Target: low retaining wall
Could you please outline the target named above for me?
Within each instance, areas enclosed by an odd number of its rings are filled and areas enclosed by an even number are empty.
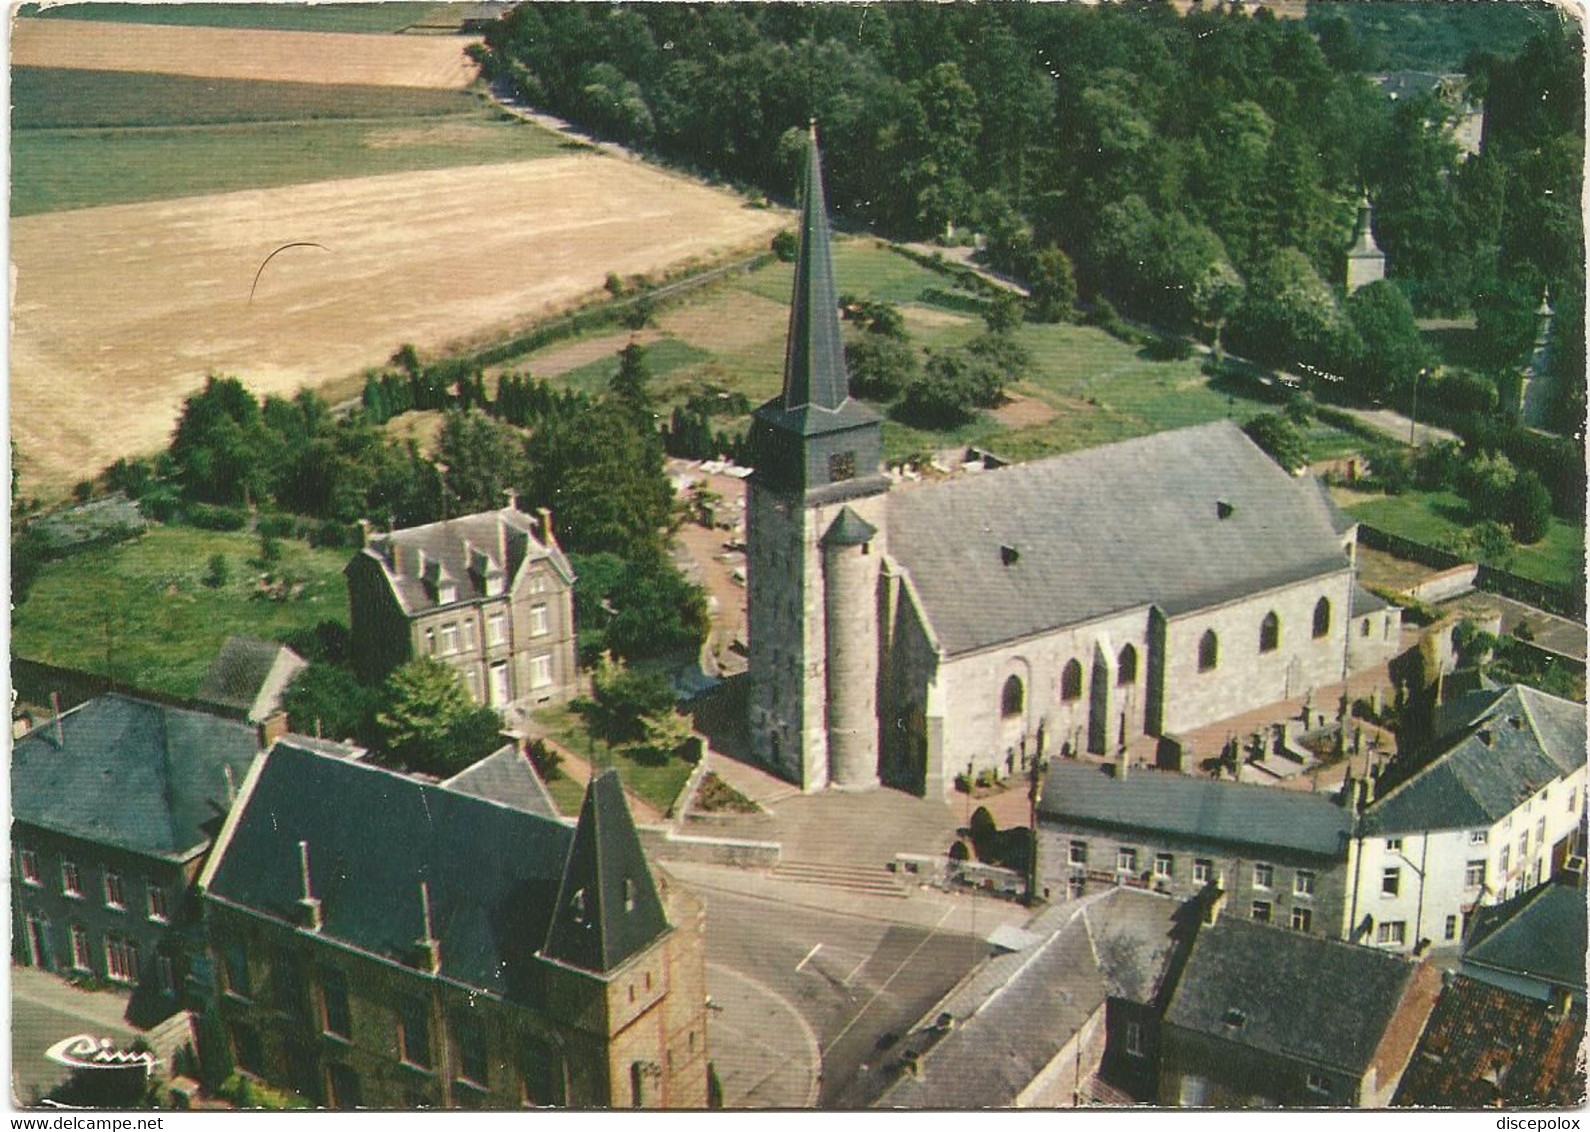
[[[969,861],[954,861],[946,857],[915,854],[897,854],[890,867],[902,879],[929,885],[949,891],[972,889],[991,895],[1016,901],[1025,900],[1027,892],[1027,877],[1013,870]]]
[[[673,860],[751,868],[772,868],[781,860],[782,846],[780,842],[681,835],[666,826],[636,826],[642,846],[648,855],[664,861]]]
[[[1586,610],[1584,590],[1572,590],[1539,582],[1484,564],[1476,566],[1453,553],[1392,534],[1370,525],[1360,523],[1358,539],[1364,545],[1440,571],[1450,571],[1460,567],[1475,569],[1474,586],[1483,591],[1497,594],[1563,617],[1583,621]]]
[[[1428,604],[1435,604],[1471,592],[1475,587],[1481,567],[1473,564],[1464,564],[1431,575],[1405,591],[1409,595]]]

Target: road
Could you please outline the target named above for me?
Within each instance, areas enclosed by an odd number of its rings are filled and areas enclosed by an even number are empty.
[[[68,1070],[45,1059],[44,1051],[57,1041],[82,1033],[117,1039],[119,1043],[130,1043],[137,1032],[121,1018],[128,1004],[125,996],[112,992],[87,992],[71,987],[56,976],[13,965],[11,969],[11,1028],[12,1104],[20,1106],[31,1104],[67,1079]]]

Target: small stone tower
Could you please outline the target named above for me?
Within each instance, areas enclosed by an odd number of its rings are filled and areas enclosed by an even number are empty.
[[[877,785],[879,739],[877,718],[879,564],[885,549],[887,477],[882,474],[881,420],[849,394],[816,132],[813,125],[806,173],[782,393],[753,413],[752,441],[756,471],[749,483],[747,540],[750,670],[749,725],[754,755],[772,770],[809,792],[826,788],[865,789]]]
[[[1373,211],[1369,198],[1365,194],[1360,201],[1355,239],[1347,254],[1346,283],[1347,293],[1351,294],[1362,287],[1386,278],[1386,257],[1375,242],[1372,230]]]

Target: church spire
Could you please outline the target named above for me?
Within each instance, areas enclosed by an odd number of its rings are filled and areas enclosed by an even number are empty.
[[[833,279],[831,248],[815,119],[810,124],[809,156],[804,183],[799,249],[794,280],[784,376],[783,408],[793,410],[808,406],[831,410],[838,409],[849,397],[835,287]]]

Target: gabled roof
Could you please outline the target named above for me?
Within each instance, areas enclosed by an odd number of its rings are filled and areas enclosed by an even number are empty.
[[[1121,833],[1123,837],[1138,833],[1177,837],[1262,851],[1281,849],[1328,857],[1344,856],[1352,820],[1350,812],[1327,795],[1295,792],[1262,785],[1228,782],[1136,767],[1124,780],[1115,776],[1113,767],[1054,758],[1048,765],[1038,818]]]
[[[286,645],[245,636],[233,636],[228,639],[202,679],[196,698],[201,701],[235,711],[254,722],[261,722],[279,709],[281,696],[295,675],[307,665],[306,661]]]
[[[1585,1006],[1581,1001],[1565,1012],[1548,1012],[1541,1002],[1458,974],[1441,994],[1392,1102],[1397,1107],[1517,1108],[1522,1107],[1575,1107],[1585,1103],[1585,1067],[1580,1055],[1586,1028]]]
[[[1230,421],[1219,421],[893,493],[888,498],[889,552],[909,573],[934,632],[949,656],[1155,604],[1171,617],[1286,584],[1343,573],[1350,568],[1328,501],[1308,478],[1294,478],[1274,463]],[[1013,547],[1020,557],[1006,564],[1000,547]]]
[[[1128,889],[1117,889],[1042,912],[1026,929],[1037,939],[1027,948],[995,956],[981,964],[924,1017],[924,1026],[905,1043],[906,1049],[933,1042],[919,1057],[916,1075],[902,1077],[879,1099],[878,1107],[963,1109],[1010,1107],[1110,995],[1151,1002],[1174,948],[1178,901],[1165,895]],[[943,1014],[954,1020],[954,1028],[944,1032],[934,1025]]]
[[[11,765],[11,805],[14,819],[54,832],[163,859],[185,859],[208,846],[229,805],[228,769],[234,785],[240,785],[259,749],[257,732],[251,725],[110,693],[78,706],[15,741]]]
[[[1371,804],[1362,816],[1362,830],[1370,836],[1431,829],[1456,829],[1492,826],[1551,782],[1585,765],[1586,726],[1583,706],[1515,684],[1486,700],[1475,698],[1473,708],[1454,718],[1466,727],[1447,748]]]
[[[1358,1077],[1367,1069],[1417,970],[1416,964],[1392,954],[1280,927],[1224,917],[1199,932],[1165,1016],[1165,1024],[1270,1054],[1298,1058]]]
[[[444,788],[492,801],[557,821],[560,815],[546,787],[527,757],[522,754],[511,743],[441,783]]]
[[[598,974],[609,972],[668,930],[667,919],[631,817],[618,773],[610,770],[595,778],[587,789],[542,955],[546,958]]]
[[[211,896],[281,922],[299,924],[298,900],[304,895],[299,843],[306,843],[313,896],[321,900],[322,937],[399,964],[413,964],[425,926],[420,884],[428,885],[434,937],[439,943],[442,976],[518,1001],[534,1001],[540,994],[534,952],[545,935],[574,833],[559,822],[356,761],[322,756],[283,740],[265,755],[203,880]]]
[[[485,596],[486,576],[501,574],[505,593],[511,589],[522,567],[528,561],[546,559],[568,585],[575,579],[572,568],[559,546],[545,544],[538,535],[536,520],[514,507],[495,510],[372,536],[350,565],[366,560],[377,564],[402,609],[411,615],[442,606],[435,583],[445,578],[456,586],[456,602],[469,602]]]
[[[1477,909],[1477,918],[1464,947],[1463,968],[1467,973],[1473,965],[1505,973],[1514,974],[1584,991],[1586,987],[1587,917],[1585,894],[1580,890],[1549,882],[1506,903]]]

